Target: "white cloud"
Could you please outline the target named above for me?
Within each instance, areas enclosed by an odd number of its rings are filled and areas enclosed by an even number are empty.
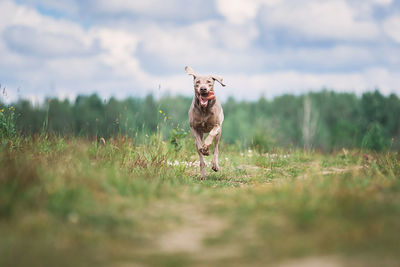
[[[285,4],[272,7],[268,7],[264,8],[261,15],[261,19],[266,29],[274,29],[278,28],[290,30],[293,35],[302,35],[314,39],[349,40],[374,40],[379,34],[379,29],[374,21],[366,20],[357,20],[355,16],[355,10],[343,0],[332,0],[322,1],[308,0],[294,3],[292,2],[285,2]]]
[[[142,88],[151,80],[145,72],[141,70],[140,65],[134,54],[137,46],[138,40],[134,34],[119,30],[93,27],[88,30],[76,23],[42,15],[35,10],[26,6],[16,5],[9,1],[0,3],[0,17],[5,18],[0,20],[0,35],[5,42],[0,42],[0,68],[6,80],[1,82],[15,89],[19,87],[22,93],[29,95],[35,92],[42,95],[56,95],[60,87],[64,94],[68,91],[75,95],[80,92],[103,91],[107,96],[121,92],[129,93],[132,88]]]
[[[144,27],[135,28],[133,31],[140,36],[140,42],[141,51],[147,57],[143,60],[149,61],[154,64],[152,68],[160,68],[164,70],[173,69],[174,71],[179,70],[185,65],[190,64],[201,70],[231,70],[242,67],[248,68],[252,68],[263,63],[261,59],[254,54],[257,52],[252,43],[258,34],[256,27],[251,25],[242,26],[228,25],[223,22],[213,20],[172,27],[155,24],[149,24]]]
[[[269,98],[286,93],[293,94],[298,94],[305,93],[309,91],[318,91],[325,88],[343,92],[353,92],[359,95],[365,92],[379,88],[382,93],[387,94],[393,93],[400,94],[398,86],[400,83],[400,72],[392,71],[382,68],[371,68],[364,71],[359,71],[347,73],[336,73],[318,74],[310,72],[284,71],[255,74],[229,74],[219,73],[223,78],[227,86],[223,88],[217,84],[215,89],[217,97],[225,101],[230,95],[239,100],[256,100],[261,94]],[[163,92],[167,91],[173,94],[179,94],[190,95],[193,93],[192,86],[192,79],[185,75],[174,75],[160,79]]]
[[[21,95],[41,98],[47,95],[70,98],[82,93],[98,92],[102,97],[136,95],[143,95],[150,91],[157,95],[167,92],[192,95],[192,80],[183,71],[184,65],[190,65],[200,73],[215,73],[223,76],[228,88],[217,87],[217,94],[223,99],[232,94],[241,99],[255,99],[261,94],[272,96],[290,92],[299,93],[310,89],[318,90],[325,86],[332,89],[359,92],[379,86],[386,93],[398,90],[400,54],[397,45],[385,38],[377,38],[385,33],[399,43],[399,18],[393,15],[385,20],[382,27],[378,27],[379,22],[370,15],[375,6],[387,7],[392,4],[389,0],[348,1],[338,0],[314,1],[263,0],[235,1],[219,0],[207,3],[197,0],[186,10],[188,3],[181,0],[174,0],[166,5],[164,1],[156,0],[143,2],[133,1],[87,1],[81,4],[76,1],[74,7],[67,11],[76,16],[87,12],[89,18],[97,17],[89,24],[59,16],[44,15],[33,7],[37,4],[61,11],[66,0],[54,5],[45,0],[29,0],[29,5],[17,4],[9,0],[2,0],[0,4],[0,82],[15,90],[20,87]],[[262,41],[266,34],[277,39],[289,36],[282,46]],[[213,15],[215,7],[223,17]],[[293,41],[298,39],[305,42],[298,44]],[[322,40],[325,45],[317,45]],[[109,21],[104,24],[103,18]]]
[[[370,0],[371,3],[374,4],[378,5],[387,6],[391,4],[392,4],[393,0]],[[368,2],[367,0],[366,2]]]
[[[236,25],[225,23],[220,22],[215,24],[212,30],[212,34],[213,38],[225,48],[231,50],[244,50],[251,49],[256,39],[259,35],[259,31],[257,27],[253,23],[249,23],[242,25]]]
[[[75,56],[84,56],[93,53],[94,47],[90,44],[85,44],[82,39],[77,38],[68,34],[60,33],[53,33],[46,31],[40,31],[39,29],[26,26],[19,26],[11,26],[6,28],[4,32],[4,39],[10,49],[17,50],[21,53],[31,56],[40,57],[52,57]]]
[[[170,0],[166,1],[160,0],[132,1],[118,0],[108,1],[110,0],[90,0],[88,4],[90,8],[90,16],[96,17],[99,22],[101,17],[109,18],[110,16],[113,20],[117,20],[123,17],[129,20],[134,20],[138,18],[145,19],[179,21],[190,21],[207,19],[215,15],[215,11],[213,3],[213,0],[193,0],[189,2],[184,0]]]
[[[114,72],[121,75],[127,76],[131,75],[144,74],[140,68],[138,60],[134,56],[138,43],[138,38],[132,34],[124,31],[119,30],[115,30],[104,28],[97,28],[90,31],[90,33],[94,38],[99,40],[102,53],[98,55],[98,58],[104,63],[112,67]]]
[[[80,1],[72,0],[56,0],[58,1],[50,0],[22,0],[20,1],[16,0],[19,2],[23,2],[25,6],[26,5],[33,7],[38,6],[47,10],[51,10],[66,14],[71,15],[77,14],[79,10],[79,5],[78,5]]]
[[[145,14],[149,14],[149,13],[161,15],[163,14],[176,13],[177,7],[176,8],[177,1],[172,0],[170,3],[166,4],[165,1],[159,0],[135,1],[113,0],[115,1],[102,0],[98,0],[100,1],[96,1],[96,9],[101,12],[108,13],[115,13],[128,12]]]
[[[298,94],[307,92],[311,90],[318,91],[324,88],[333,89],[337,91],[350,92],[354,92],[359,95],[366,91],[373,90],[378,87],[384,94],[395,93],[399,94],[398,84],[400,83],[400,72],[391,72],[385,69],[377,68],[370,69],[360,72],[319,74],[303,72],[289,71],[275,72],[253,75],[244,74],[240,75],[228,75],[224,76],[224,81],[229,85],[224,88],[217,88],[217,95],[221,95],[225,100],[228,95],[232,95],[238,99],[255,99],[262,94],[268,97],[271,97],[285,93],[291,93]],[[247,90],[242,88],[252,88],[252,91]]]
[[[245,24],[260,18],[266,30],[281,29],[286,29],[292,31],[292,34],[309,37],[307,38],[342,40],[372,40],[377,37],[379,33],[379,29],[375,22],[371,19],[370,11],[374,5],[388,5],[392,2],[388,0],[373,0],[360,2],[356,2],[341,0],[326,0],[322,1],[314,0],[295,1],[283,0],[251,0],[247,1],[239,0],[217,0],[217,10],[226,18],[228,22],[235,24]]]
[[[393,16],[388,18],[384,21],[383,28],[387,35],[388,35],[395,41],[398,43],[400,43],[400,16]]]
[[[249,0],[245,1],[241,0],[217,0],[216,3],[217,9],[230,23],[237,24],[243,24],[255,19],[258,14],[260,7],[264,5],[267,6],[274,6],[280,4],[283,0]]]
[[[301,48],[288,48],[277,51],[267,52],[264,56],[265,62],[269,65],[274,66],[277,68],[289,68],[294,69],[298,68],[316,71],[337,71],[343,69],[353,69],[367,66],[375,63],[376,55],[371,51],[365,47],[352,46],[348,45],[339,45],[331,47],[311,48],[307,47]],[[380,55],[381,58],[388,56],[393,58],[388,55]]]
[[[247,21],[256,17],[260,3],[258,1],[254,1],[250,0],[251,1],[233,0],[217,0],[217,8],[220,13],[227,18],[228,21],[237,24],[241,24]]]
[[[44,32],[45,31],[51,33],[59,33],[60,31],[67,34],[75,35],[84,40],[85,32],[79,24],[63,19],[56,19],[48,16],[44,16],[35,9],[22,5],[15,5],[12,1],[4,0],[0,4],[0,31],[11,25],[20,25],[39,29]]]

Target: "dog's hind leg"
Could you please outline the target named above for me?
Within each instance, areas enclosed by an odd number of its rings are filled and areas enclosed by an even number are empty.
[[[221,136],[221,131],[215,136],[214,147],[212,162],[212,171],[213,169],[216,173],[219,169],[218,161],[218,157],[219,151],[218,146]]]
[[[194,128],[190,127],[192,134],[193,135],[195,139],[196,149],[199,155],[200,165],[201,179],[204,180],[205,180],[206,176],[205,163],[202,151],[203,141],[203,133],[201,133],[197,132]]]
[[[200,161],[200,165],[201,179],[204,180],[206,179],[206,171],[205,164],[206,166],[202,153],[198,150],[199,157]]]

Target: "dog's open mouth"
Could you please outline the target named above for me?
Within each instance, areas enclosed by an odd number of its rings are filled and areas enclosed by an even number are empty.
[[[204,107],[206,107],[208,103],[208,93],[201,93],[203,94],[199,94],[198,98],[201,106]]]
[[[198,97],[200,104],[202,107],[206,107],[208,103],[208,101],[214,99],[215,97],[214,92],[212,91],[207,92],[209,93],[202,93],[198,95]]]

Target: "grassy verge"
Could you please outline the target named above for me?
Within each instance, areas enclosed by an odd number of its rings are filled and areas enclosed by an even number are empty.
[[[399,262],[398,252],[400,236],[400,156],[396,153],[363,153],[354,151],[326,154],[296,150],[276,150],[263,155],[251,150],[242,151],[230,146],[223,145],[220,154],[221,172],[214,173],[209,169],[208,180],[200,181],[197,158],[190,136],[178,151],[155,135],[139,143],[121,137],[103,142],[47,136],[14,140],[4,143],[0,153],[0,266],[124,266],[134,264],[141,266],[220,266],[265,265],[310,258],[345,265],[373,266],[378,263],[390,266]]]

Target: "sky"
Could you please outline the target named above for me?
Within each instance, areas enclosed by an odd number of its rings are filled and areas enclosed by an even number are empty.
[[[166,94],[189,96],[193,94],[192,78],[184,72],[184,67],[189,64],[198,74],[216,74],[223,77],[226,87],[215,86],[216,95],[224,100],[231,96],[239,100],[254,100],[262,96],[270,98],[284,94],[299,94],[324,88],[341,92],[353,92],[358,95],[379,88],[384,95],[392,93],[400,94],[400,0],[162,0],[131,1],[111,0],[0,0],[0,85],[7,90],[2,101],[14,101],[21,97],[38,103],[46,97],[66,98],[73,100],[77,95],[96,93],[105,99],[113,96],[121,99],[129,96],[140,97],[153,93],[157,98]]]

